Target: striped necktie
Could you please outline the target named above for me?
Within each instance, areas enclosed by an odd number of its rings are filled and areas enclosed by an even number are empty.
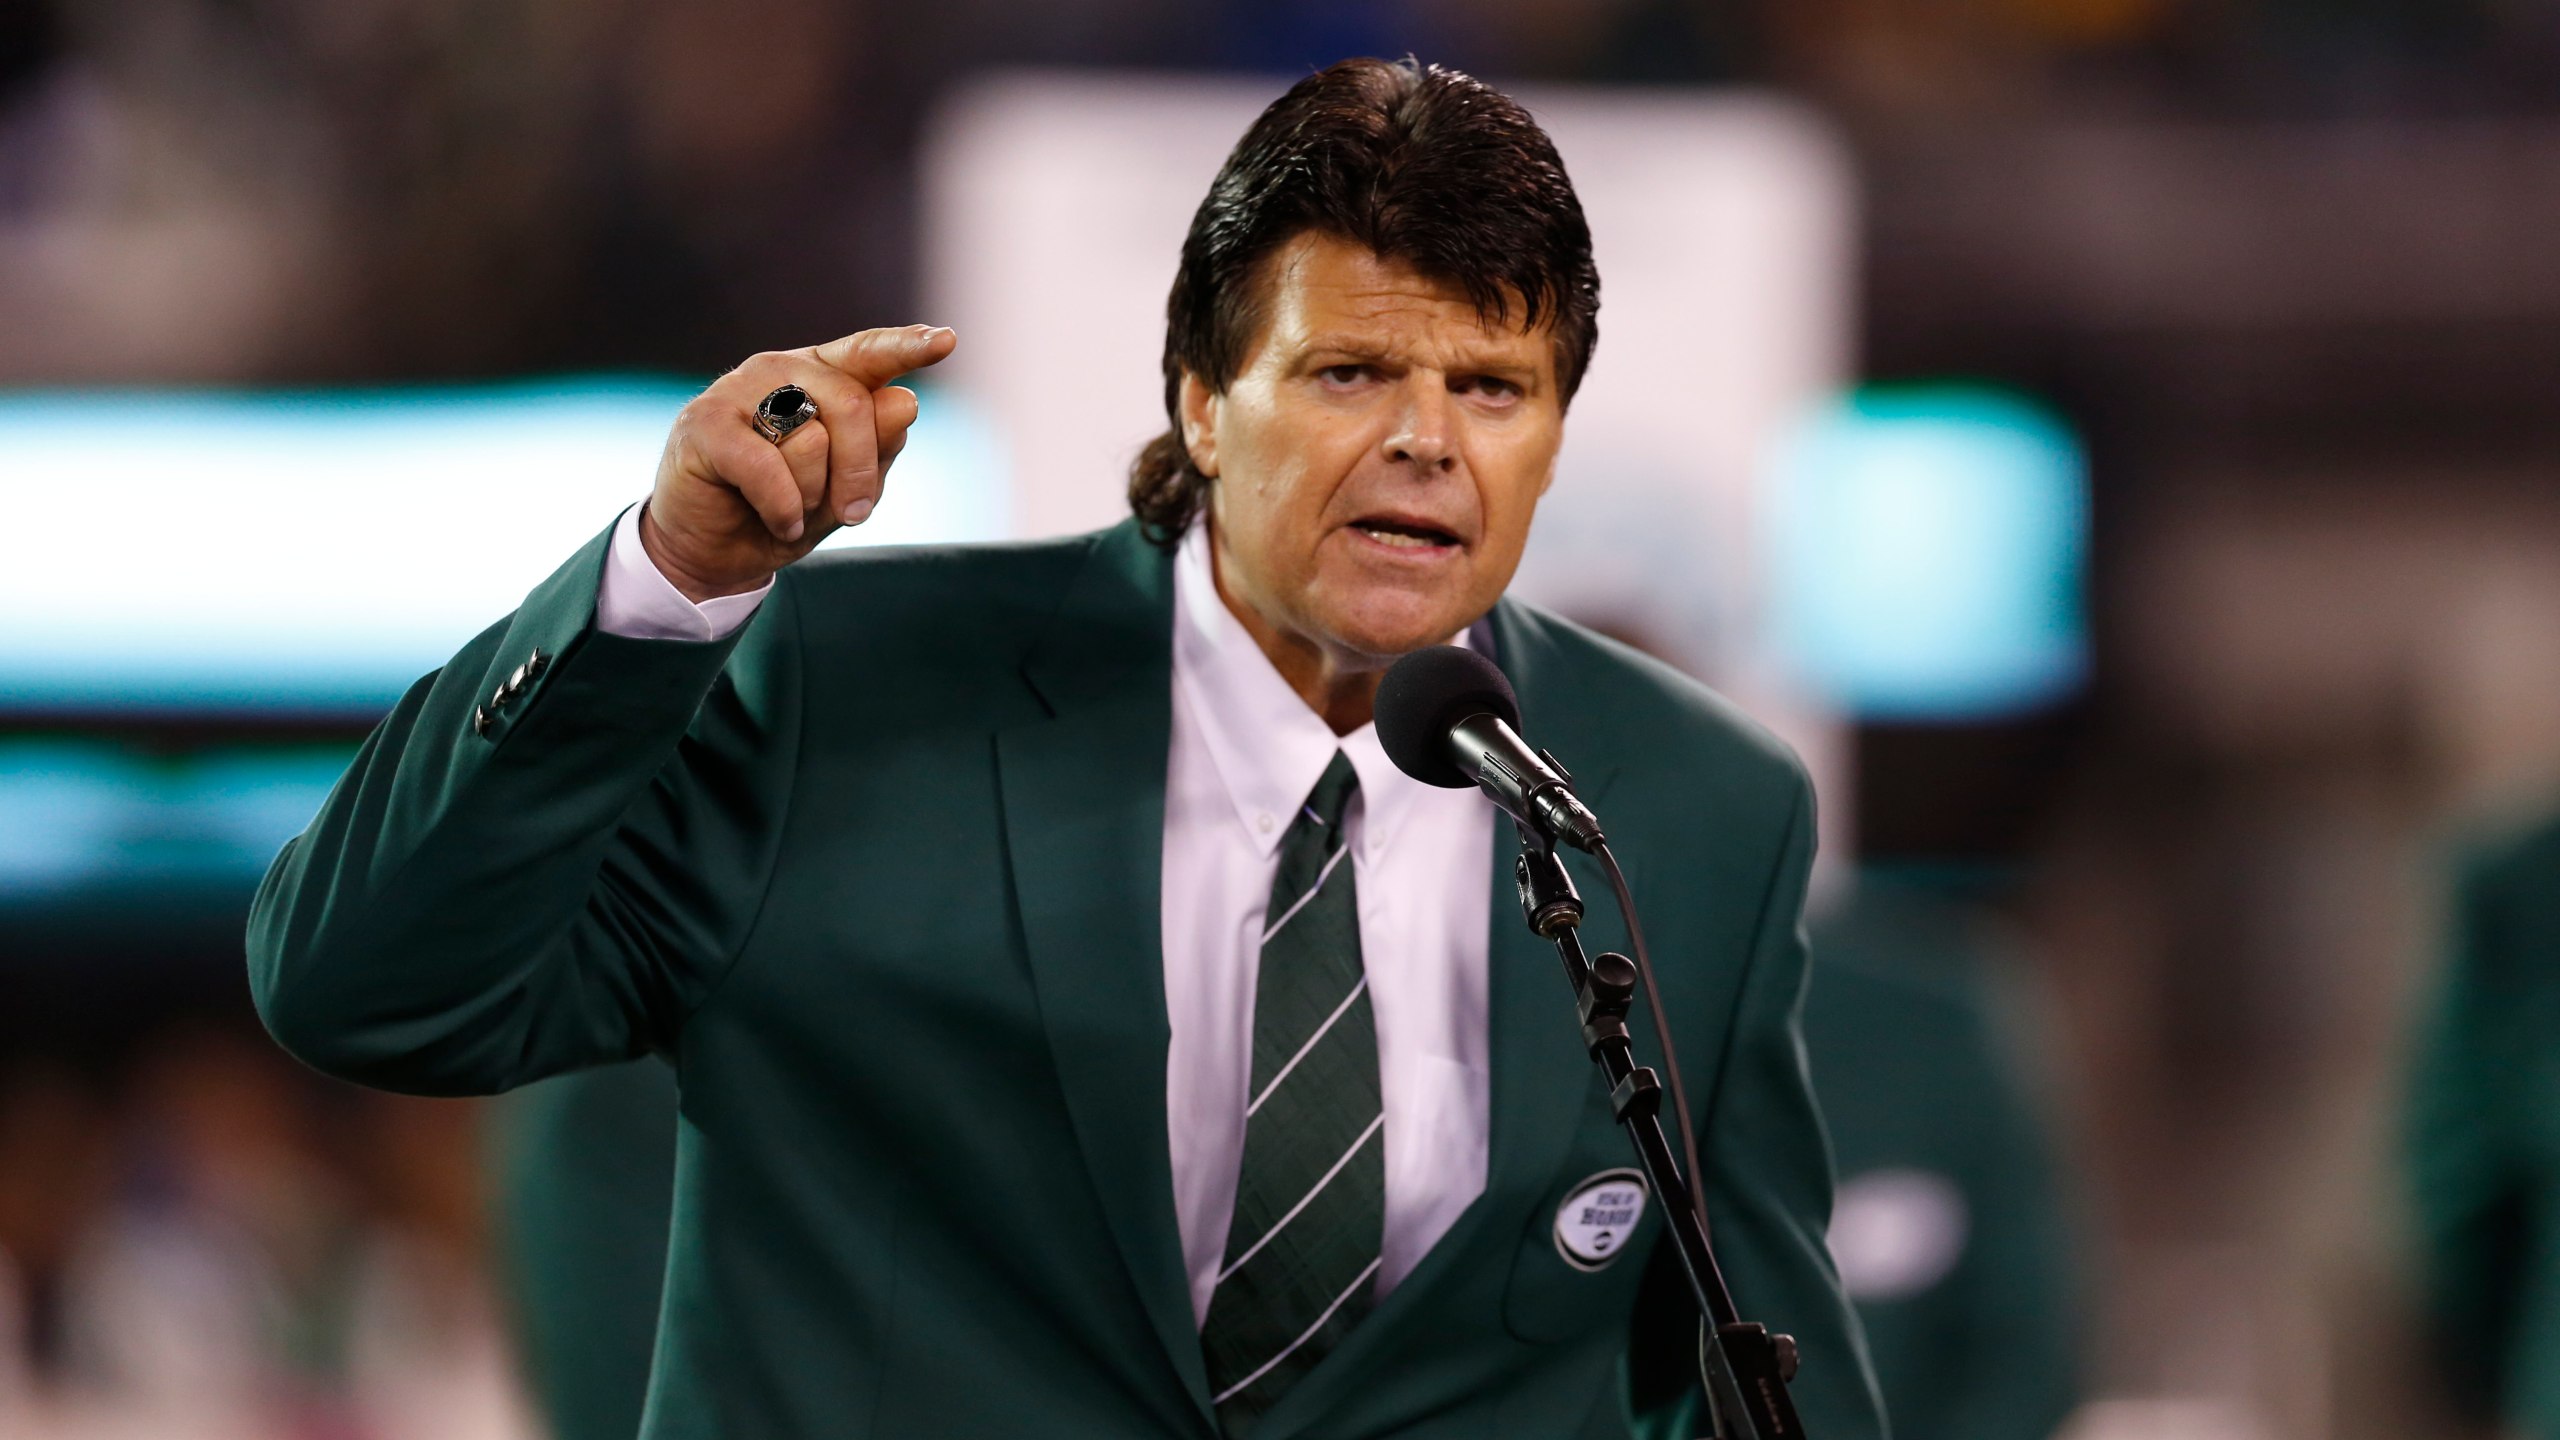
[[[1361,951],[1354,877],[1341,820],[1359,781],[1347,755],[1338,752],[1284,836],[1261,946],[1255,1001],[1251,1077],[1237,1196],[1224,1258],[1201,1333],[1215,1408],[1228,1435],[1240,1437],[1368,1313],[1381,1254],[1384,1184],[1381,1094],[1374,1023]]]

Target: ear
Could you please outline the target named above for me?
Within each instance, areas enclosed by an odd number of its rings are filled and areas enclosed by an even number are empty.
[[[1222,398],[1195,375],[1186,369],[1180,382],[1179,405],[1182,440],[1194,466],[1203,476],[1217,477],[1217,425],[1222,407]]]

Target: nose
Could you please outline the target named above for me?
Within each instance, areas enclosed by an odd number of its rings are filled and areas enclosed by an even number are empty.
[[[1454,469],[1455,457],[1451,403],[1444,377],[1434,371],[1418,368],[1404,378],[1402,411],[1383,446],[1388,459],[1410,465],[1421,473]]]

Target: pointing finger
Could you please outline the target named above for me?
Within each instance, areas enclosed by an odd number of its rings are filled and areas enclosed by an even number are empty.
[[[875,389],[903,374],[936,363],[950,354],[956,344],[956,334],[947,328],[918,325],[898,328],[867,330],[816,346],[811,352],[818,360],[840,371],[867,389]]]

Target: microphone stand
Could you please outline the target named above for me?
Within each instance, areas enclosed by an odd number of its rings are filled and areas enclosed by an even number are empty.
[[[1514,868],[1524,917],[1531,930],[1554,943],[1573,988],[1585,1046],[1608,1086],[1613,1114],[1632,1142],[1647,1180],[1660,1201],[1701,1316],[1700,1359],[1716,1440],[1796,1440],[1804,1434],[1786,1389],[1798,1366],[1795,1341],[1739,1317],[1711,1247],[1702,1209],[1684,1183],[1659,1119],[1664,1087],[1654,1069],[1635,1064],[1627,1020],[1638,977],[1633,961],[1612,951],[1587,959],[1577,936],[1584,904],[1550,843],[1526,826],[1518,826],[1522,849]]]

